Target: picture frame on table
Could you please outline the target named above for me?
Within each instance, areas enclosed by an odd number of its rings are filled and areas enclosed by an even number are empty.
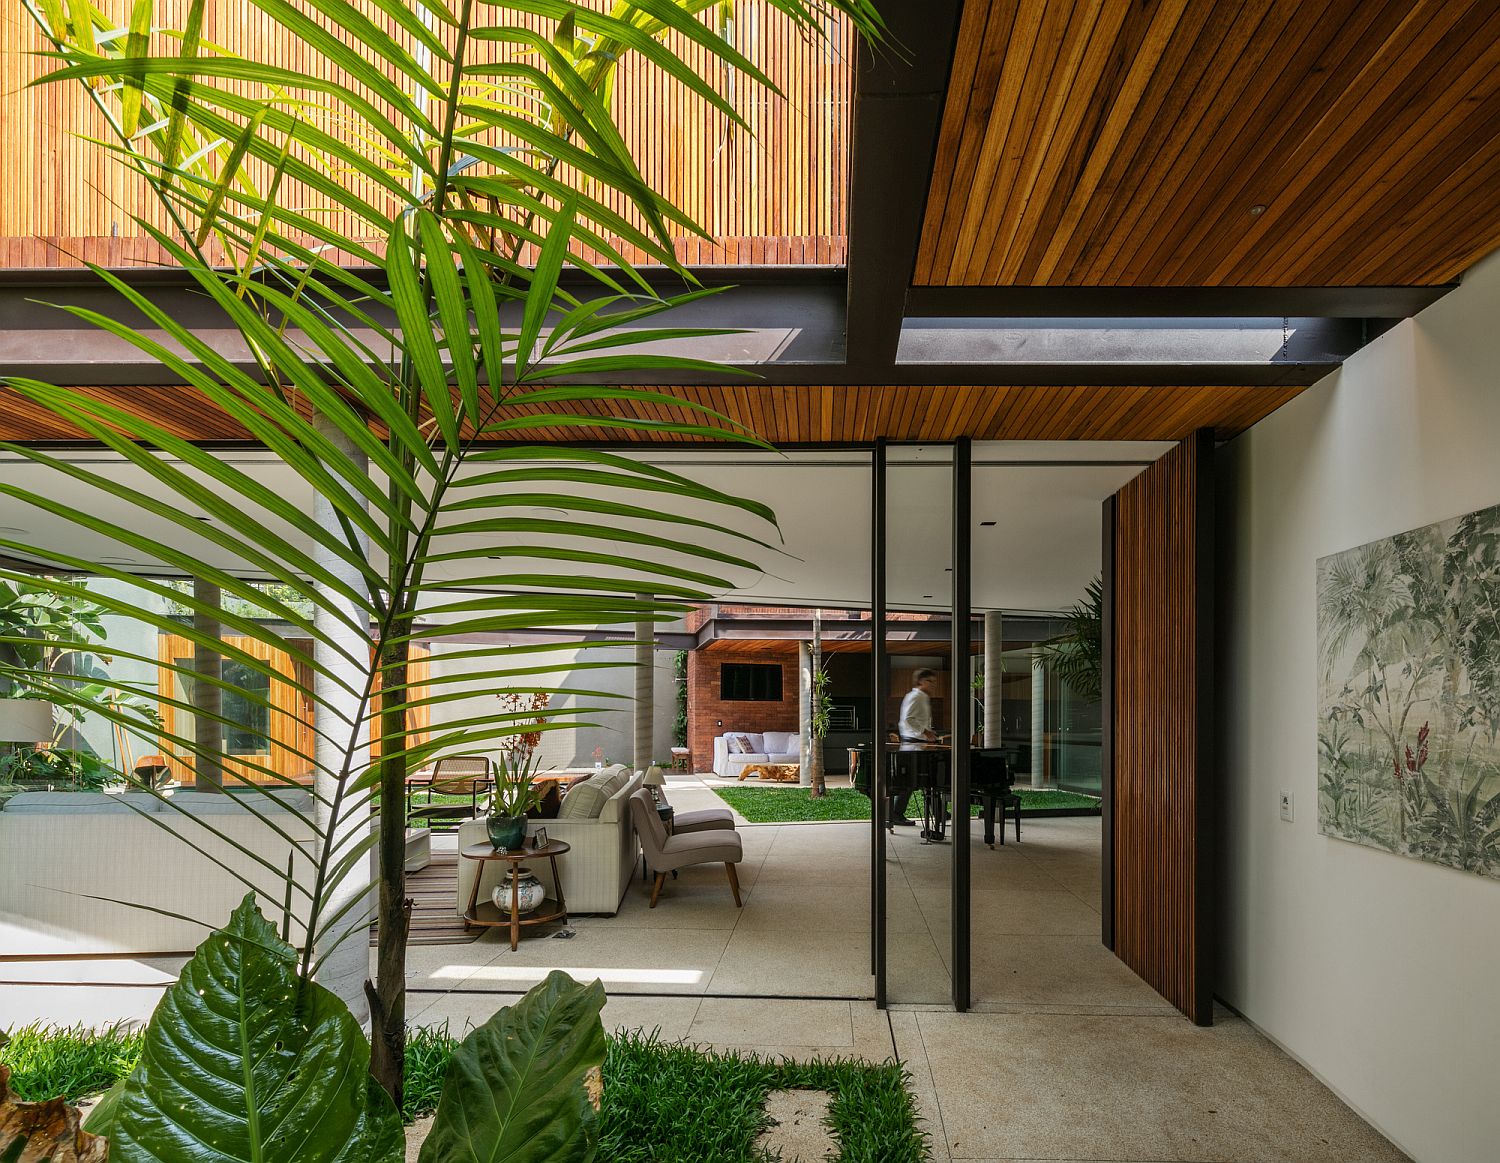
[[[534,849],[539,850],[546,848],[549,842],[545,827],[538,826],[533,835],[533,845]]]

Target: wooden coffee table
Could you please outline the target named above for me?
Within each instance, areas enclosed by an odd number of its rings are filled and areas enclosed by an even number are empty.
[[[767,764],[747,765],[741,771],[739,778],[743,782],[752,772],[764,781],[788,783],[798,782],[800,778],[800,764],[793,763],[789,764]]]
[[[507,914],[491,901],[479,902],[479,896],[483,875],[483,865],[477,870],[468,907],[464,915],[465,931],[472,926],[492,927],[509,926],[511,950],[517,951],[521,927],[558,920],[567,921],[567,912],[563,889],[555,858],[569,851],[570,844],[554,839],[544,848],[525,848],[515,852],[501,852],[488,842],[467,846],[460,851],[463,858],[481,862],[494,860],[507,861],[515,868],[528,861],[546,858],[550,860],[553,882],[557,895],[556,899],[546,898],[534,913],[523,918],[518,912],[519,882],[515,877],[511,877],[512,893],[511,911]]]

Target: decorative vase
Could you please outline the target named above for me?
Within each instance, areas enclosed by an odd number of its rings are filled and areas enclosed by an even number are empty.
[[[525,816],[511,816],[489,815],[486,820],[488,836],[493,846],[500,851],[518,851],[523,847],[527,821]]]
[[[502,914],[509,915],[512,910],[512,884],[516,884],[519,916],[524,916],[534,912],[541,906],[545,897],[545,889],[541,882],[525,867],[508,871],[502,883],[492,890],[492,901]]]

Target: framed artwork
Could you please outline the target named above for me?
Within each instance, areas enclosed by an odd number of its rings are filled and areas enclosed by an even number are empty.
[[[1318,767],[1318,827],[1323,834],[1488,877],[1500,878],[1500,575],[1500,505],[1323,557],[1317,564],[1317,623],[1319,658]]]

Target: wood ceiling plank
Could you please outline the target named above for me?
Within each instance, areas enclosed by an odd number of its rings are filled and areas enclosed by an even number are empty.
[[[961,123],[965,135],[973,134],[977,143],[973,174],[966,186],[950,188],[948,196],[956,199],[945,217],[944,232],[950,234],[947,216],[954,216],[950,244],[946,249],[946,270],[948,279],[968,263],[979,239],[979,226],[989,201],[1002,197],[1004,164],[1011,135],[1024,133],[1024,126],[1017,123],[1036,46],[1049,5],[1047,0],[1023,0],[1010,25],[1004,28],[1004,48],[1001,67],[995,78],[997,88],[990,102],[990,114],[982,121],[965,116]],[[982,107],[984,90],[971,90],[973,97]]]
[[[1281,233],[1301,234],[1301,222],[1337,173],[1328,159],[1341,158],[1343,166],[1357,165],[1371,154],[1386,124],[1381,118],[1400,113],[1407,88],[1420,86],[1431,73],[1440,69],[1460,46],[1455,38],[1461,18],[1471,6],[1444,0],[1438,3],[1415,3],[1401,26],[1366,56],[1363,67],[1314,124],[1304,124],[1300,139],[1289,149],[1279,152],[1267,178],[1271,189],[1264,213],[1211,265],[1200,262],[1196,268],[1181,262],[1165,268],[1169,277],[1197,282],[1278,283],[1280,272],[1250,259],[1261,253],[1266,236]]]
[[[1192,155],[1213,137],[1212,122],[1235,105],[1238,90],[1257,74],[1256,68],[1237,68],[1266,26],[1274,0],[1255,0],[1242,6],[1214,5],[1209,20],[1198,25],[1200,35],[1190,49],[1189,64],[1169,80],[1176,86],[1171,98],[1182,106],[1175,116],[1162,115],[1151,121],[1131,154],[1120,151],[1104,183],[1113,196],[1092,200],[1072,237],[1061,247],[1057,265],[1044,276],[1050,278],[1061,270],[1077,281],[1089,281],[1110,270],[1122,250],[1136,250],[1145,239],[1156,237],[1164,216],[1175,217],[1172,195],[1165,189],[1194,173]],[[1041,255],[1027,256],[1026,282],[1042,282]]]
[[[1065,206],[1058,220],[1055,237],[1066,238],[1076,226],[1088,199],[1096,195],[1108,160],[1121,141],[1155,69],[1187,7],[1189,0],[1161,0],[1152,14],[1140,44],[1136,46],[1117,90],[1111,92],[1108,108],[1096,132],[1090,126],[1091,142],[1086,161],[1077,179],[1066,193]],[[1042,265],[1045,270],[1050,262],[1055,262],[1056,241],[1049,248]]]
[[[1500,185],[1500,149],[1494,149],[1486,159],[1473,159],[1461,172],[1432,187],[1422,208],[1426,213],[1414,213],[1382,229],[1387,232],[1379,258],[1394,270],[1415,270],[1429,280],[1453,278],[1500,245],[1500,221],[1477,221],[1471,207],[1487,199],[1493,200]],[[1453,241],[1450,247],[1435,251],[1430,240],[1434,229]]]
[[[1074,246],[1074,240],[1090,234],[1101,208],[1118,202],[1121,183],[1131,175],[1133,161],[1144,147],[1153,158],[1156,151],[1142,144],[1153,134],[1164,134],[1177,115],[1166,104],[1175,91],[1197,92],[1197,78],[1191,75],[1195,59],[1192,51],[1198,44],[1205,24],[1228,23],[1237,9],[1235,4],[1191,5],[1171,33],[1163,54],[1152,71],[1140,102],[1115,149],[1105,163],[1100,189],[1115,191],[1110,198],[1089,198],[1071,230],[1065,233],[1061,227],[1064,200],[1059,195],[1085,167],[1094,144],[1076,131],[1085,102],[1077,91],[1066,94],[1070,125],[1065,148],[1056,149],[1051,157],[1037,160],[1046,197],[1037,199],[1037,209],[1028,216],[1027,229],[1018,237],[998,239],[995,255],[980,282],[1004,281],[1028,285],[1044,281],[1063,263],[1062,255]],[[1109,44],[1101,38],[1090,49],[1109,52]],[[1087,76],[1079,78],[1080,84],[1088,84]]]
[[[1319,117],[1357,73],[1363,58],[1360,47],[1371,27],[1388,31],[1396,26],[1409,0],[1391,0],[1385,5],[1342,0],[1319,7],[1283,2],[1274,9],[1237,61],[1223,64],[1231,78],[1223,87],[1214,114],[1190,148],[1180,153],[1175,171],[1159,180],[1148,215],[1151,227],[1117,248],[1107,263],[1096,264],[1095,272],[1100,278],[1117,271],[1122,280],[1166,282],[1165,267],[1186,255],[1215,254],[1252,224],[1249,207],[1266,201],[1265,174],[1271,160],[1305,119]]]
[[[1500,6],[1496,6],[1487,21],[1478,26],[1458,24],[1449,38],[1450,54],[1429,56],[1430,67],[1421,87],[1393,95],[1370,119],[1380,126],[1380,148],[1360,151],[1351,146],[1326,162],[1326,180],[1318,185],[1313,201],[1321,210],[1294,236],[1284,235],[1256,255],[1258,262],[1300,280],[1328,256],[1357,254],[1359,242],[1367,243],[1381,209],[1400,214],[1431,184],[1433,174],[1452,174],[1463,168],[1466,159],[1484,154],[1473,141],[1487,129],[1492,140],[1497,131],[1493,108],[1476,110],[1475,100],[1487,84],[1494,97],[1493,70],[1484,60],[1473,60],[1453,73],[1447,67],[1470,37],[1500,38]],[[1349,169],[1360,164],[1362,152],[1374,155],[1375,162],[1363,171]]]
[[[975,3],[964,5],[937,150],[914,279],[919,284],[932,281],[936,264],[948,262],[957,228],[957,215],[948,228],[948,214],[954,203],[954,198],[935,196],[932,192],[966,188],[973,180],[978,148],[978,139],[960,132],[946,131],[951,118],[960,128],[967,116],[989,118],[1003,60],[1003,37],[988,35],[990,20],[1010,22],[1016,14],[1016,3]]]
[[[1114,33],[1109,20],[1101,20],[1101,0],[1079,0],[1075,3],[1057,2],[1047,5],[1018,105],[999,180],[987,190],[970,189],[969,201],[983,210],[976,235],[986,243],[971,253],[961,276],[966,284],[985,281],[985,272],[1031,219],[1029,212],[1039,175],[1052,153],[1073,85],[1088,90],[1101,71]],[[1099,69],[1081,73],[1093,44]],[[1076,127],[1076,118],[1063,132]]]

